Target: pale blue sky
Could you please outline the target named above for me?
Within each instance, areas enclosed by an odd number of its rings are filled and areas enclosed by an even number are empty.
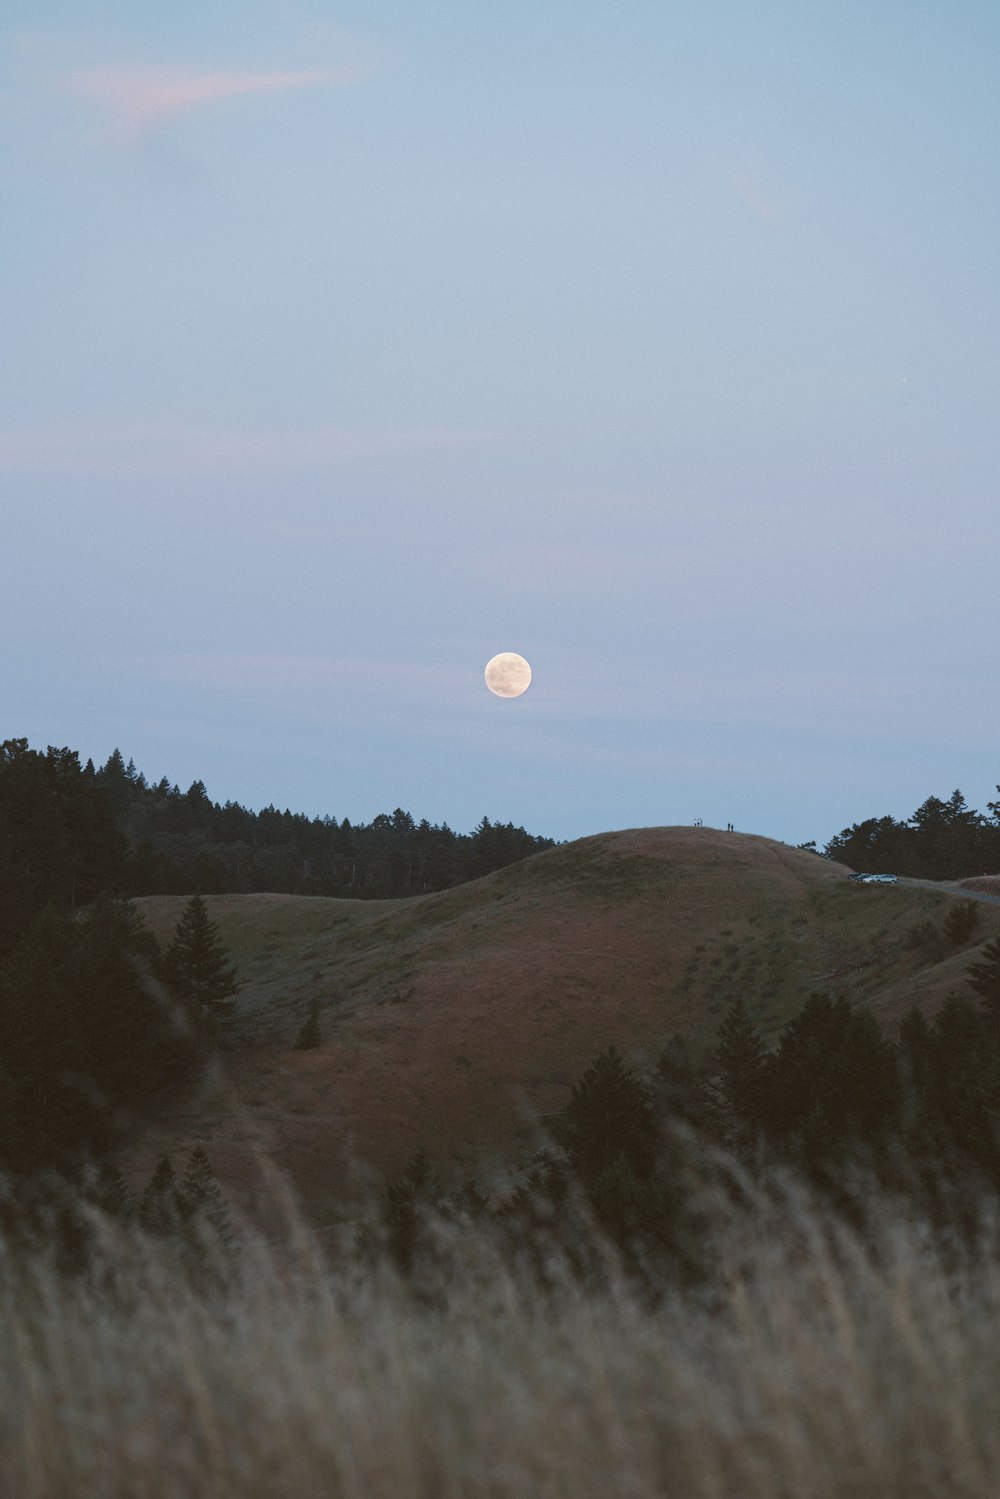
[[[116,744],[151,776],[205,780],[212,796],[365,820],[396,805],[464,830],[485,814],[555,836],[700,818],[799,842],[960,787],[982,807],[1000,778],[1000,633],[997,622],[1000,293],[1000,6],[854,0],[644,3],[185,3],[7,0],[0,19],[0,514],[0,734],[71,746],[102,760]],[[514,703],[487,694],[481,668],[500,649],[522,652],[535,670],[532,689]]]

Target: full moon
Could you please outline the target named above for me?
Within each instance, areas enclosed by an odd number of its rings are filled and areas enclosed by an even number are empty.
[[[528,663],[521,655],[511,652],[504,652],[495,656],[487,663],[484,674],[486,685],[493,694],[503,698],[511,698],[520,696],[526,691],[532,681],[532,672]]]

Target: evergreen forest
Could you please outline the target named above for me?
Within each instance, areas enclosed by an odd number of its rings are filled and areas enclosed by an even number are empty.
[[[232,801],[212,802],[200,780],[183,792],[165,778],[152,785],[116,748],[100,768],[68,748],[31,749],[26,738],[0,743],[0,897],[16,925],[17,911],[45,898],[64,908],[87,903],[100,890],[122,896],[269,892],[361,898],[397,897],[438,891],[494,871],[554,845],[552,840],[484,817],[472,833],[462,835],[397,808],[367,824],[299,814],[269,806],[255,813]]]
[[[958,788],[946,800],[931,795],[905,821],[890,816],[874,817],[851,825],[832,838],[824,848],[825,855],[859,872],[884,873],[935,880],[952,880],[1000,871],[1000,800],[987,803],[988,817],[969,806]]]

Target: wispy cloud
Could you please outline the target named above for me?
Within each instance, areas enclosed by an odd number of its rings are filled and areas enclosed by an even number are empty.
[[[0,472],[30,474],[144,476],[207,473],[212,474],[298,471],[322,468],[342,461],[382,453],[459,446],[497,440],[500,432],[439,427],[412,427],[369,429],[318,428],[251,430],[206,428],[161,423],[126,425],[97,423],[73,426],[0,431]]]
[[[283,92],[309,87],[342,85],[360,82],[370,71],[359,65],[288,71],[263,72],[234,69],[203,71],[173,67],[124,65],[73,70],[63,75],[60,83],[65,91],[95,100],[107,108],[117,124],[130,134],[139,135],[165,120],[201,107],[249,94]]]

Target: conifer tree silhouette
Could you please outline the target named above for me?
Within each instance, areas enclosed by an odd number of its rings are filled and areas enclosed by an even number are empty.
[[[181,1208],[186,1219],[197,1226],[209,1229],[223,1246],[229,1248],[233,1243],[233,1235],[226,1204],[205,1148],[199,1145],[191,1153],[180,1187]]]
[[[199,894],[188,901],[164,960],[166,975],[181,997],[197,1011],[222,1016],[230,1015],[234,1008],[231,997],[240,991],[235,968],[229,962],[229,954],[218,939],[218,925],[209,918],[204,900]]]
[[[980,998],[982,1008],[994,1021],[1000,1021],[1000,937],[982,948],[982,961],[970,965],[967,971],[969,975],[967,982]]]
[[[168,1156],[164,1155],[158,1163],[141,1199],[139,1209],[139,1221],[143,1229],[150,1233],[161,1235],[169,1235],[177,1230],[182,1220],[182,1199],[172,1164]]]
[[[767,1052],[762,1038],[754,1025],[742,997],[737,997],[731,1004],[723,1018],[713,1059],[713,1072],[706,1085],[707,1100],[710,1111],[715,1117],[728,1143],[735,1144],[757,1120],[763,1074]]]
[[[639,1179],[648,1176],[652,1168],[656,1149],[657,1133],[650,1091],[646,1083],[629,1069],[613,1044],[596,1059],[573,1088],[569,1105],[555,1132],[572,1166],[583,1182],[594,1180],[621,1157]]]
[[[942,922],[942,932],[950,947],[955,948],[963,946],[972,936],[978,924],[979,912],[976,903],[970,900],[964,900],[952,905]]]

